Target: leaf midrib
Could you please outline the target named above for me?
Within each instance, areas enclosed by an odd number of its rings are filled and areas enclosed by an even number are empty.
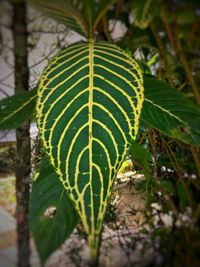
[[[28,105],[33,99],[36,99],[37,95],[36,93],[35,95],[28,99],[28,101],[24,102],[19,108],[15,110],[9,115],[3,119],[2,119],[1,123],[5,123],[5,121],[6,121],[12,117],[17,113],[24,109],[24,107]]]
[[[93,198],[92,193],[93,195],[92,180],[92,166],[93,168],[92,161],[92,143],[93,135],[92,131],[93,111],[93,100],[94,80],[94,44],[92,39],[90,39],[89,42],[89,100],[88,113],[89,135],[89,170],[90,176],[89,181],[90,179],[90,184],[91,192],[90,190],[91,198],[91,218],[93,218],[94,218],[94,211]],[[92,219],[91,222],[91,232],[93,232],[94,234],[95,229],[94,224],[94,220]]]
[[[177,116],[172,113],[168,110],[160,106],[151,100],[145,97],[144,100],[145,101],[150,103],[157,108],[168,114],[172,117],[176,119],[180,122],[184,124],[187,124],[181,119],[179,119],[181,118]]]

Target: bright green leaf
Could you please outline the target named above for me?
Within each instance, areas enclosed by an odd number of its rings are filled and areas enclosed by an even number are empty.
[[[171,87],[166,83],[159,80],[155,78],[145,77],[144,79],[145,97],[141,118],[147,124],[172,137],[187,143],[196,145],[200,146],[200,109],[194,104],[184,96],[184,94]]]
[[[147,63],[148,66],[152,66],[153,65],[158,61],[159,55],[158,53],[155,53]]]
[[[5,130],[14,129],[21,125],[24,122],[30,119],[34,116],[33,115],[35,111],[36,93],[36,89],[27,92],[19,93],[10,97],[8,97],[0,101],[0,130]]]
[[[33,236],[40,258],[42,265],[50,255],[57,249],[61,246],[66,239],[72,232],[75,226],[77,225],[79,218],[68,196],[67,191],[63,187],[60,181],[58,176],[50,164],[47,158],[42,161],[40,169],[39,175],[36,180],[33,184],[30,201],[30,225]],[[48,212],[53,214],[49,215],[48,216]]]
[[[117,46],[104,42],[93,43],[91,40],[90,43],[81,43],[75,44],[63,50],[53,58],[43,73],[39,85],[37,107],[37,122],[40,135],[51,161],[62,181],[64,187],[68,190],[82,221],[84,229],[87,235],[93,258],[96,257],[101,229],[112,187],[116,175],[130,148],[132,141],[137,136],[139,117],[143,99],[143,89],[141,71],[136,62],[126,53]]]

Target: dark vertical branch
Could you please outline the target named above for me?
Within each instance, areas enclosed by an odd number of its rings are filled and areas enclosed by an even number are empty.
[[[156,24],[153,22],[151,25],[151,29],[158,46],[160,53],[161,56],[164,62],[166,70],[166,74],[168,81],[171,86],[173,86],[173,82],[171,76],[171,70],[170,65],[167,58],[167,52],[165,47],[158,33],[158,31],[156,27]]]
[[[200,95],[199,88],[194,78],[186,56],[184,52],[180,38],[178,38],[179,34],[178,33],[178,29],[176,23],[172,29],[165,15],[164,16],[164,12],[162,12],[162,16],[161,17],[163,21],[164,26],[166,30],[169,40],[173,48],[180,60],[182,64],[188,81],[190,82],[193,93],[195,97],[195,100],[200,107]]]
[[[29,190],[30,170],[31,156],[30,135],[29,130],[30,126],[29,122],[25,122],[21,127],[17,128],[16,132],[17,144],[17,154],[18,156],[16,168],[16,188],[17,206],[16,211],[17,223],[18,245],[18,267],[26,267],[30,266],[30,261],[29,228],[29,222],[28,218],[29,208]],[[27,42],[26,15],[26,7],[25,0],[13,0],[13,27],[14,49],[15,73],[15,93],[28,90],[29,86],[29,72],[28,65]]]
[[[156,137],[156,131],[153,129],[149,131],[149,139],[151,147],[153,159],[153,177],[156,178],[157,178],[157,157],[156,142],[157,144]]]

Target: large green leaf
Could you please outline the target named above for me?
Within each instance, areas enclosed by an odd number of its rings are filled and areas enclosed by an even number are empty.
[[[47,158],[42,161],[39,174],[36,180],[33,184],[30,201],[30,225],[33,236],[40,258],[42,265],[51,254],[53,252],[61,246],[62,244],[71,233],[78,222],[79,218],[70,200],[66,190],[63,187],[59,180],[58,176],[50,164]],[[53,213],[49,216],[47,212],[44,212],[48,210]]]
[[[77,2],[76,5],[73,1],[69,0],[29,0],[27,1],[36,7],[50,17],[54,18],[57,21],[65,25],[71,29],[85,36],[87,36],[88,28],[86,21],[83,17],[82,13],[83,5],[82,1],[74,1],[76,2]]]
[[[141,116],[141,119],[149,125],[174,138],[176,138],[184,142],[200,146],[200,109],[184,96],[184,94],[171,87],[166,83],[158,80],[158,79],[149,77],[145,77],[144,80],[145,95],[145,99]]]
[[[127,154],[133,139],[135,139],[138,129],[139,116],[143,100],[143,89],[141,72],[136,62],[117,46],[104,42],[93,43],[91,40],[89,43],[83,43],[75,44],[63,50],[52,59],[42,75],[39,86],[37,105],[37,122],[40,135],[51,161],[62,181],[64,186],[69,192],[82,221],[84,229],[88,237],[88,241],[91,248],[92,256],[95,257],[98,249],[99,237],[106,208],[116,174]]]
[[[8,97],[0,101],[0,130],[5,130],[14,129],[21,125],[23,122],[29,120],[33,115],[35,111],[36,93],[37,89],[33,89],[33,90],[27,92],[19,93],[10,97]]]
[[[134,0],[132,6],[132,13],[134,20],[135,25],[142,29],[143,29],[147,28],[155,16],[158,14],[160,6],[160,1],[158,0]]]

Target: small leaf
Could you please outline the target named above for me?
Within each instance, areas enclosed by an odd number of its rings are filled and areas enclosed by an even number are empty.
[[[132,6],[132,14],[134,19],[135,25],[142,29],[143,29],[147,28],[153,19],[158,13],[160,8],[160,4],[159,0],[134,0]]]
[[[150,152],[141,145],[134,141],[131,147],[130,153],[132,154],[134,159],[142,163],[145,159],[145,161],[149,161],[151,160],[151,156]]]
[[[61,246],[66,239],[72,232],[78,222],[79,218],[68,196],[67,191],[63,187],[56,172],[54,171],[47,158],[45,158],[41,164],[39,175],[36,180],[33,184],[30,200],[30,225],[33,236],[40,258],[42,265],[51,254],[53,252]],[[53,214],[48,214],[48,212]]]
[[[161,184],[165,192],[172,193],[174,196],[175,194],[175,187],[173,183],[169,180],[161,180]]]
[[[151,156],[150,152],[141,145],[134,141],[133,141],[129,154],[131,155],[132,159],[138,163],[140,167],[142,167],[144,171],[144,173],[146,177],[149,176],[151,171],[149,165],[149,161],[151,161]]]
[[[180,92],[175,88],[170,87],[167,83],[160,81],[156,78],[144,77],[145,98],[142,111],[141,118],[147,124],[170,136],[186,143],[195,145],[200,146],[200,109],[191,101],[186,98],[184,94]]]
[[[65,25],[71,29],[85,36],[87,36],[87,29],[88,27],[86,22],[82,15],[82,12],[83,4],[78,1],[80,5],[76,4],[73,4],[73,1],[67,0],[29,0],[27,1],[43,12],[48,16]]]
[[[21,125],[24,122],[30,119],[34,116],[33,115],[35,111],[36,95],[37,91],[38,90],[34,89],[32,90],[27,92],[19,93],[10,97],[8,97],[0,101],[0,130],[5,130],[14,129]]]

